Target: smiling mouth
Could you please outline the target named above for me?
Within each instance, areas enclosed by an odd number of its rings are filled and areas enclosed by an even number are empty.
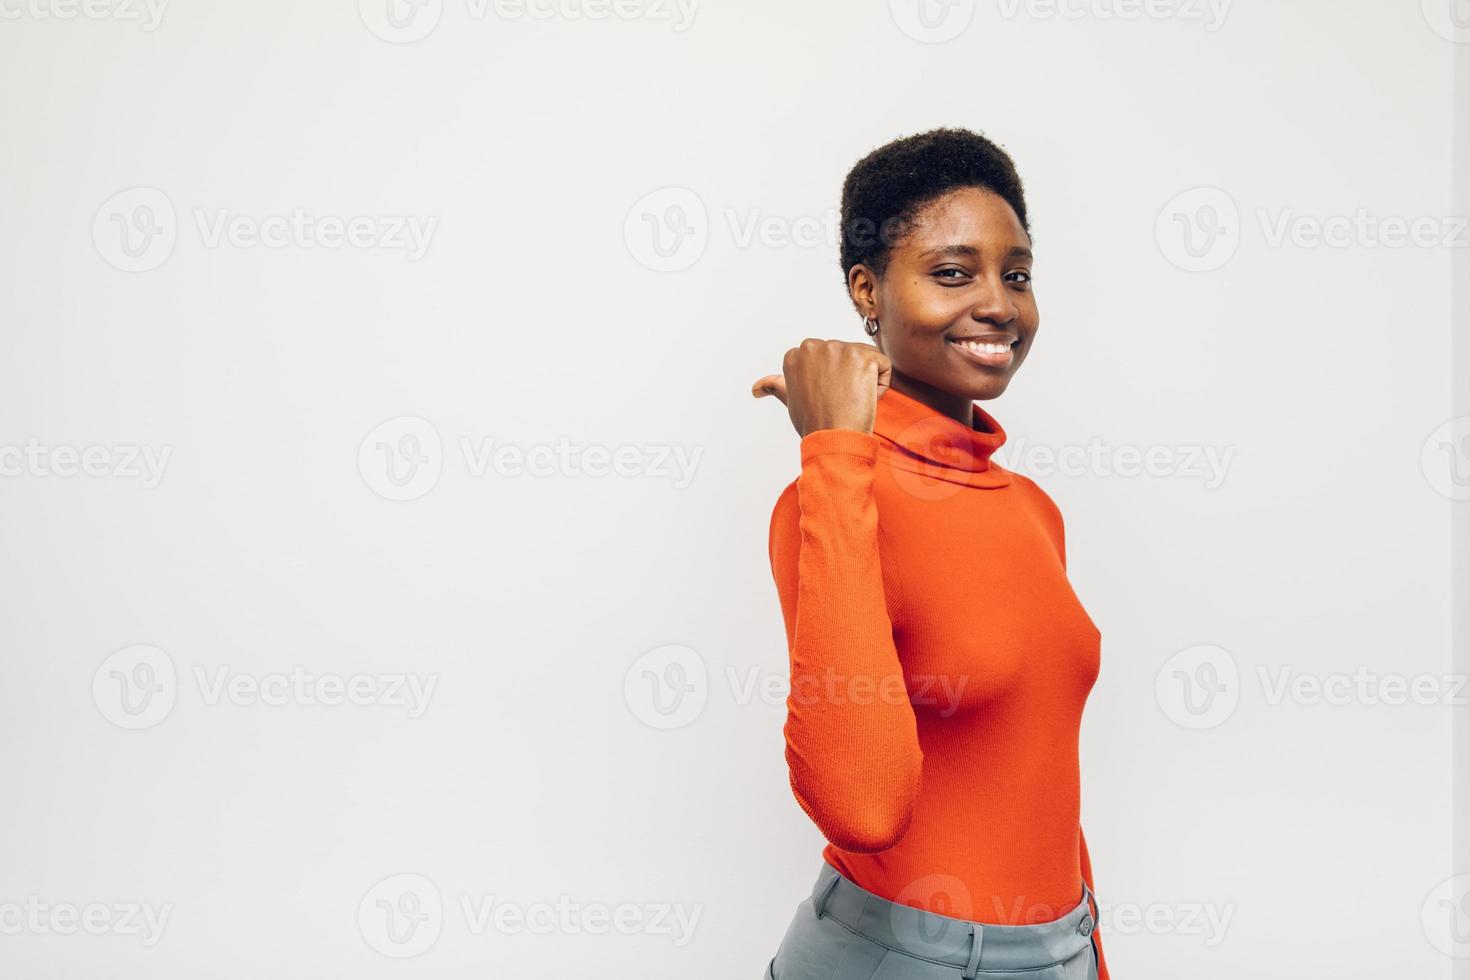
[[[971,362],[982,366],[1003,368],[1010,365],[1014,357],[1014,351],[1021,341],[997,334],[995,337],[977,338],[950,338],[947,342],[959,351],[961,355]]]

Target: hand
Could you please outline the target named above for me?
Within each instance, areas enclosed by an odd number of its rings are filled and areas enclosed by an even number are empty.
[[[752,385],[753,397],[776,396],[787,406],[794,427],[801,437],[821,429],[847,429],[872,433],[877,401],[889,387],[892,372],[890,359],[873,345],[807,337],[799,346],[786,351],[783,361],[783,374],[764,376]]]

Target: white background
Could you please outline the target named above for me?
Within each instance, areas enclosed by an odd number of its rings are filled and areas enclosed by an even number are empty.
[[[0,973],[16,977],[758,977],[817,872],[821,839],[791,798],[782,752],[784,636],[765,546],[771,505],[798,468],[796,437],[779,403],[747,394],[806,335],[862,340],[830,242],[842,176],[861,155],[892,138],[945,124],[982,130],[1014,154],[1032,209],[1042,333],[995,415],[1013,439],[1002,461],[1037,478],[1065,513],[1072,582],[1103,635],[1103,666],[1082,726],[1083,806],[1113,977],[1449,978],[1470,952],[1469,862],[1453,860],[1451,718],[1467,706],[1374,703],[1355,688],[1343,705],[1269,696],[1279,677],[1420,677],[1451,694],[1452,547],[1455,446],[1469,405],[1452,401],[1452,263],[1464,274],[1466,193],[1454,194],[1456,119],[1464,148],[1466,31],[1454,32],[1448,2],[1034,3],[883,4],[625,1],[624,9],[442,1],[387,17],[386,1],[135,4],[0,0],[0,463],[0,731]],[[1163,447],[1161,473],[1050,472],[1036,449]],[[248,692],[294,670],[367,685],[369,704],[263,703]],[[571,447],[543,476],[480,464],[489,447]],[[1219,672],[1224,707],[1199,728],[1174,680]],[[548,932],[477,919],[486,903],[533,915],[546,902],[573,910]],[[298,212],[314,231],[274,248],[248,239],[249,230]],[[1386,247],[1371,228],[1425,218],[1436,243]],[[140,661],[155,669],[151,717],[121,695]],[[420,930],[386,936],[382,900],[401,912],[419,898]],[[1365,214],[1343,245],[1312,244],[1310,227]],[[398,217],[432,228],[421,255],[394,246]],[[160,936],[122,919],[129,902],[168,914]],[[433,685],[426,705],[392,704],[402,675]],[[648,676],[692,686],[674,719]],[[1220,480],[1190,469],[1195,450],[1229,455]],[[364,243],[331,245],[332,225],[364,217]],[[597,450],[624,453],[622,473],[587,474]],[[154,480],[128,459],[133,450],[169,454]],[[93,474],[66,475],[66,452],[92,448]],[[599,909],[633,924],[621,932],[586,925]],[[1219,230],[1201,258],[1184,243]],[[95,936],[68,917],[102,916]]]

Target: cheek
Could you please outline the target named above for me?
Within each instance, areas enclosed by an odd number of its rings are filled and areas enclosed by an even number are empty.
[[[898,297],[902,318],[907,328],[906,332],[913,335],[930,335],[946,331],[968,309],[956,290],[935,289],[920,281],[906,285]]]
[[[1015,325],[1023,340],[1027,340],[1038,329],[1040,318],[1038,308],[1033,298],[1026,296],[1016,298],[1015,307],[1017,316]]]
[[[1034,293],[1026,293],[1018,303],[1021,319],[1033,328],[1039,323],[1039,306]]]

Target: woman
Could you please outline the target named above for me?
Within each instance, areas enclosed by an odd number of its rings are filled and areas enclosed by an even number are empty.
[[[1084,704],[1098,674],[1100,635],[1067,582],[1061,513],[1036,483],[990,459],[1007,438],[998,421],[974,402],[1001,396],[1029,352],[1040,322],[1031,273],[1033,257],[1022,184],[1007,153],[984,137],[964,129],[938,129],[888,143],[858,162],[843,182],[841,262],[849,294],[874,345],[808,338],[785,354],[781,373],[757,380],[752,393],[781,398],[799,435],[801,470],[774,506],[768,547],[787,633],[792,678],[784,734],[792,791],[828,842],[811,896],[801,902],[766,972],[767,980],[884,980],[949,977],[1108,980],[1095,920],[1090,860],[1080,825],[1079,727]]]

